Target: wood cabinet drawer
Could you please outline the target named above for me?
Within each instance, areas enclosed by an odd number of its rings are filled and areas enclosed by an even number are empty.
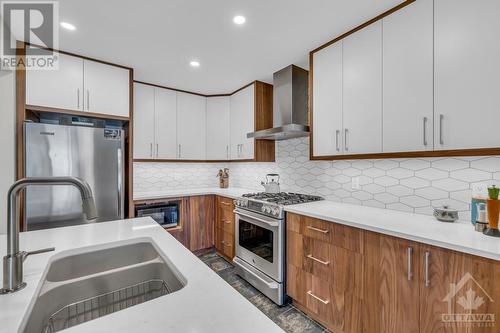
[[[216,228],[216,240],[215,245],[218,252],[223,255],[227,258],[231,260],[233,259],[235,251],[234,248],[234,234],[229,233],[220,228]]]
[[[217,227],[230,234],[234,235],[235,229],[235,224],[234,219],[233,219],[221,217],[217,219]]]
[[[344,288],[339,288],[336,283],[329,283],[316,276],[298,268],[292,265],[288,265],[288,276],[287,293],[297,302],[315,319],[319,321],[332,331],[347,332],[361,332],[361,313],[362,299],[353,293],[355,291]]]
[[[231,210],[231,213],[234,209],[234,206],[233,199],[225,197],[218,196],[218,207],[224,210]]]
[[[363,231],[359,229],[354,228],[334,223],[300,215],[288,213],[287,216],[287,230],[295,232],[307,237],[321,241],[355,252],[362,253],[363,251]]]

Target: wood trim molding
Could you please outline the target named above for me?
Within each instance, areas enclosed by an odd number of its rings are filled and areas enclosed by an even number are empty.
[[[133,70],[133,68],[118,64],[106,61],[101,60],[94,58],[73,53],[57,49],[50,48],[31,43],[25,42],[19,42],[25,44],[25,46],[27,45],[39,48],[48,50],[62,54],[63,54],[80,58],[87,60],[96,62],[107,65],[121,68],[129,70]]]
[[[311,51],[310,53],[315,53],[331,45],[364,28],[376,22],[397,11],[403,8],[416,1],[417,0],[406,0],[394,7],[371,19],[361,24],[337,37]]]
[[[132,82],[142,84],[159,88],[171,90],[175,91],[180,92],[196,95],[203,97],[209,98],[210,97],[228,97],[256,83],[269,84],[264,82],[256,80],[251,82],[236,90],[230,93],[212,94],[204,94],[196,92],[179,89],[161,85],[157,84],[150,83],[138,80],[135,80]]]
[[[171,159],[133,159],[133,162],[141,162],[145,163],[149,162],[160,163],[228,163],[247,162],[255,162],[255,160],[253,159],[230,160],[193,160]]]
[[[380,153],[348,155],[319,156],[310,156],[310,160],[342,160],[365,159],[375,159],[396,158],[441,157],[449,157],[472,156],[481,156],[500,155],[500,148],[480,148],[476,149],[450,150],[427,151],[407,152],[384,153]]]
[[[66,109],[62,109],[49,107],[30,105],[25,105],[25,109],[29,111],[40,112],[52,113],[56,113],[86,117],[104,119],[115,120],[126,121],[130,121],[131,117],[116,116],[105,114],[80,111]],[[133,96],[129,96],[129,99],[134,97]],[[133,108],[133,104],[129,107]],[[132,111],[131,115],[134,112]]]
[[[133,199],[133,145],[134,123],[134,85],[133,83],[134,71],[132,68],[129,72],[129,121],[126,125],[126,131],[127,135],[125,145],[126,143],[126,160],[125,171],[126,175],[125,186],[125,195],[127,199],[125,207],[126,217],[132,217],[135,215]]]

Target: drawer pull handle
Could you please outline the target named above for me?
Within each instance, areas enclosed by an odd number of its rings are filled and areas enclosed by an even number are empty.
[[[225,220],[221,220],[226,224],[230,224],[231,222],[232,221]]]
[[[329,233],[329,230],[327,230],[316,228],[312,226],[308,225],[310,226],[307,226],[308,229],[314,231],[319,232],[325,234]]]
[[[313,254],[309,254],[308,256],[307,254],[307,258],[308,258],[319,263],[323,265],[327,266],[331,263],[328,261],[323,261],[319,259],[314,257],[314,256],[311,255]]]
[[[221,200],[221,204],[228,206],[232,205],[231,204],[226,202],[222,202]]]
[[[308,291],[307,294],[315,299],[319,301],[325,305],[327,305],[331,302],[328,300],[324,300],[317,296],[312,293],[312,291]]]

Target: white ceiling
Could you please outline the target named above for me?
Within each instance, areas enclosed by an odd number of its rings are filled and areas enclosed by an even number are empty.
[[[394,6],[403,0],[141,0],[60,0],[60,19],[71,23],[78,27],[76,31],[60,30],[60,49],[135,68],[135,79],[148,82],[207,94],[224,93],[230,92],[254,80],[272,81],[272,73],[292,63],[307,68],[309,51]],[[231,22],[234,15],[244,15],[248,21],[241,27]],[[202,65],[198,68],[191,68],[188,63],[192,60],[198,60]]]

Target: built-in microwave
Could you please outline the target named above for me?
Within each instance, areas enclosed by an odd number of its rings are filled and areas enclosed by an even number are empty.
[[[179,202],[167,202],[163,203],[145,204],[136,206],[135,209],[136,217],[146,217],[148,216],[152,218],[159,224],[165,228],[171,228],[179,226]]]

